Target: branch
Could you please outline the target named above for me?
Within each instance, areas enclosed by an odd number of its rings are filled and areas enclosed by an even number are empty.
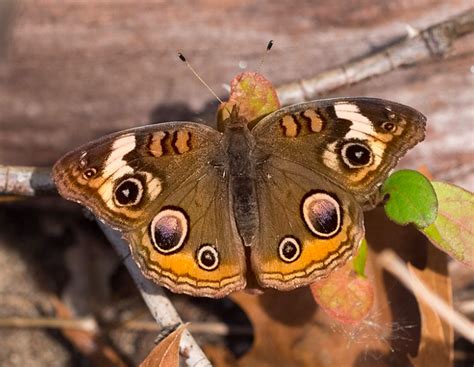
[[[326,94],[336,89],[360,82],[369,78],[391,72],[399,67],[411,65],[433,58],[438,59],[446,54],[455,40],[474,31],[474,8],[437,24],[433,25],[412,36],[408,36],[394,44],[379,51],[363,57],[353,62],[346,63],[335,68],[319,73],[312,77],[280,86],[277,90],[278,97],[282,105],[286,105],[314,99]]]

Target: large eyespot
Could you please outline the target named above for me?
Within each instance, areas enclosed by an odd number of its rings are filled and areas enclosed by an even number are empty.
[[[293,237],[286,237],[281,240],[278,248],[278,252],[279,258],[285,262],[289,263],[293,262],[298,259],[301,253],[301,245],[297,239]]]
[[[97,169],[92,167],[87,169],[83,172],[83,178],[87,180],[92,178],[93,177],[97,174]]]
[[[305,223],[311,232],[317,237],[326,239],[331,238],[338,234],[342,227],[342,221],[343,215],[341,206],[336,196],[332,194],[322,191],[312,191],[303,198],[302,205],[302,214]]]
[[[138,204],[143,196],[143,192],[144,190],[143,185],[140,179],[133,177],[128,177],[120,182],[115,188],[113,198],[116,205],[120,207],[126,206],[130,206]]]
[[[200,268],[209,271],[215,270],[218,266],[220,261],[218,251],[212,245],[206,244],[201,246],[198,250],[196,254],[197,262]]]
[[[189,227],[189,221],[185,214],[180,209],[168,208],[169,209],[164,209],[157,214],[152,221],[149,228],[152,242],[155,248],[162,254],[170,254],[176,252],[181,249],[185,242]]]
[[[341,151],[341,156],[344,163],[350,168],[357,168],[369,166],[373,161],[373,154],[369,147],[365,144],[361,142],[347,142],[342,146]]]

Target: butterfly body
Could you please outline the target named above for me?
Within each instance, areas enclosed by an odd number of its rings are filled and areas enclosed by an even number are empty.
[[[225,128],[223,140],[225,148],[229,181],[230,196],[232,204],[233,213],[238,232],[243,241],[245,246],[250,246],[252,243],[259,224],[258,211],[255,182],[255,166],[259,164],[259,161],[254,159],[256,154],[256,146],[255,141],[248,127],[248,121],[238,115],[237,109],[234,109]]]
[[[372,206],[380,185],[401,156],[424,137],[425,116],[408,107],[384,100],[365,98],[340,98],[315,101],[282,108],[265,117],[251,128],[245,118],[233,109],[222,132],[191,122],[170,122],[119,132],[85,145],[61,158],[54,167],[53,173],[59,192],[65,197],[87,206],[100,218],[119,230],[130,244],[132,254],[146,276],[174,291],[198,296],[221,297],[245,287],[248,281],[255,278],[258,287],[286,290],[309,284],[343,264],[356,252],[364,234],[362,209]]]

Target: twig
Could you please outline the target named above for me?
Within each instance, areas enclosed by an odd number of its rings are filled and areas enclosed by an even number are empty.
[[[72,319],[50,318],[45,317],[35,318],[14,317],[0,318],[0,328],[39,328],[62,329],[71,329],[84,331],[92,333],[98,333],[98,326],[96,322],[93,318],[89,317],[77,319]]]
[[[87,317],[72,319],[41,317],[6,317],[0,319],[0,328],[45,329],[68,329],[79,330],[94,333],[98,332],[99,328],[94,318]],[[207,334],[224,336],[235,335],[252,335],[252,328],[248,326],[236,325],[230,325],[220,322],[194,322],[188,324],[187,329],[194,334]],[[157,333],[164,329],[155,322],[131,320],[116,325],[112,325],[111,329],[122,329],[130,331],[150,332]],[[108,324],[104,328],[110,328]]]
[[[131,256],[128,244],[122,238],[120,232],[114,230],[105,224],[99,221],[100,226],[103,231],[123,261],[149,309],[153,317],[158,323],[163,328],[171,327],[183,323],[172,303],[164,293],[162,288],[145,277]],[[188,367],[206,367],[212,365],[187,329],[181,336],[180,347],[180,353]]]
[[[36,196],[56,193],[56,189],[51,177],[51,168],[15,166],[8,166],[0,165],[0,195]]]
[[[230,325],[220,322],[191,322],[188,327],[189,331],[194,334],[208,334],[224,336],[235,335],[252,335],[253,332],[251,327],[239,325]],[[146,321],[137,321],[135,320],[126,322],[120,325],[120,327],[129,330],[159,332],[160,330],[157,324]]]
[[[474,300],[466,300],[458,303],[457,304],[460,311],[465,314],[470,315],[474,315]]]
[[[447,304],[436,294],[425,286],[419,278],[414,275],[398,256],[391,250],[384,250],[377,258],[378,263],[385,269],[391,273],[418,298],[428,305],[446,322],[452,325],[457,332],[462,335],[472,343],[474,343],[474,323],[455,310]]]
[[[369,78],[390,72],[402,66],[412,65],[419,62],[433,58],[440,58],[446,54],[455,40],[474,31],[474,9],[471,9],[447,20],[429,27],[415,35],[411,34],[391,46],[383,48],[378,52],[368,55],[353,62],[347,63],[321,73],[309,78],[283,85],[277,88],[277,93],[282,106],[317,98],[338,88],[356,83]]]

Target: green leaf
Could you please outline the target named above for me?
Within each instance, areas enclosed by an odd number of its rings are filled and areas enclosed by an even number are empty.
[[[385,197],[387,194],[389,198],[384,207],[386,215],[393,221],[398,224],[405,225],[413,222],[418,228],[425,228],[435,221],[437,214],[437,208],[438,206],[436,194],[429,180],[424,176],[416,171],[410,170],[401,170],[392,174],[385,182],[382,187],[382,193]]]
[[[362,242],[357,255],[353,260],[353,268],[356,273],[361,277],[365,277],[365,269],[367,254],[367,243],[365,237],[362,241]]]
[[[431,225],[421,230],[430,240],[434,244],[442,250],[459,261],[474,267],[474,194],[456,186],[441,182],[431,182],[438,198],[438,215],[435,221]]]

